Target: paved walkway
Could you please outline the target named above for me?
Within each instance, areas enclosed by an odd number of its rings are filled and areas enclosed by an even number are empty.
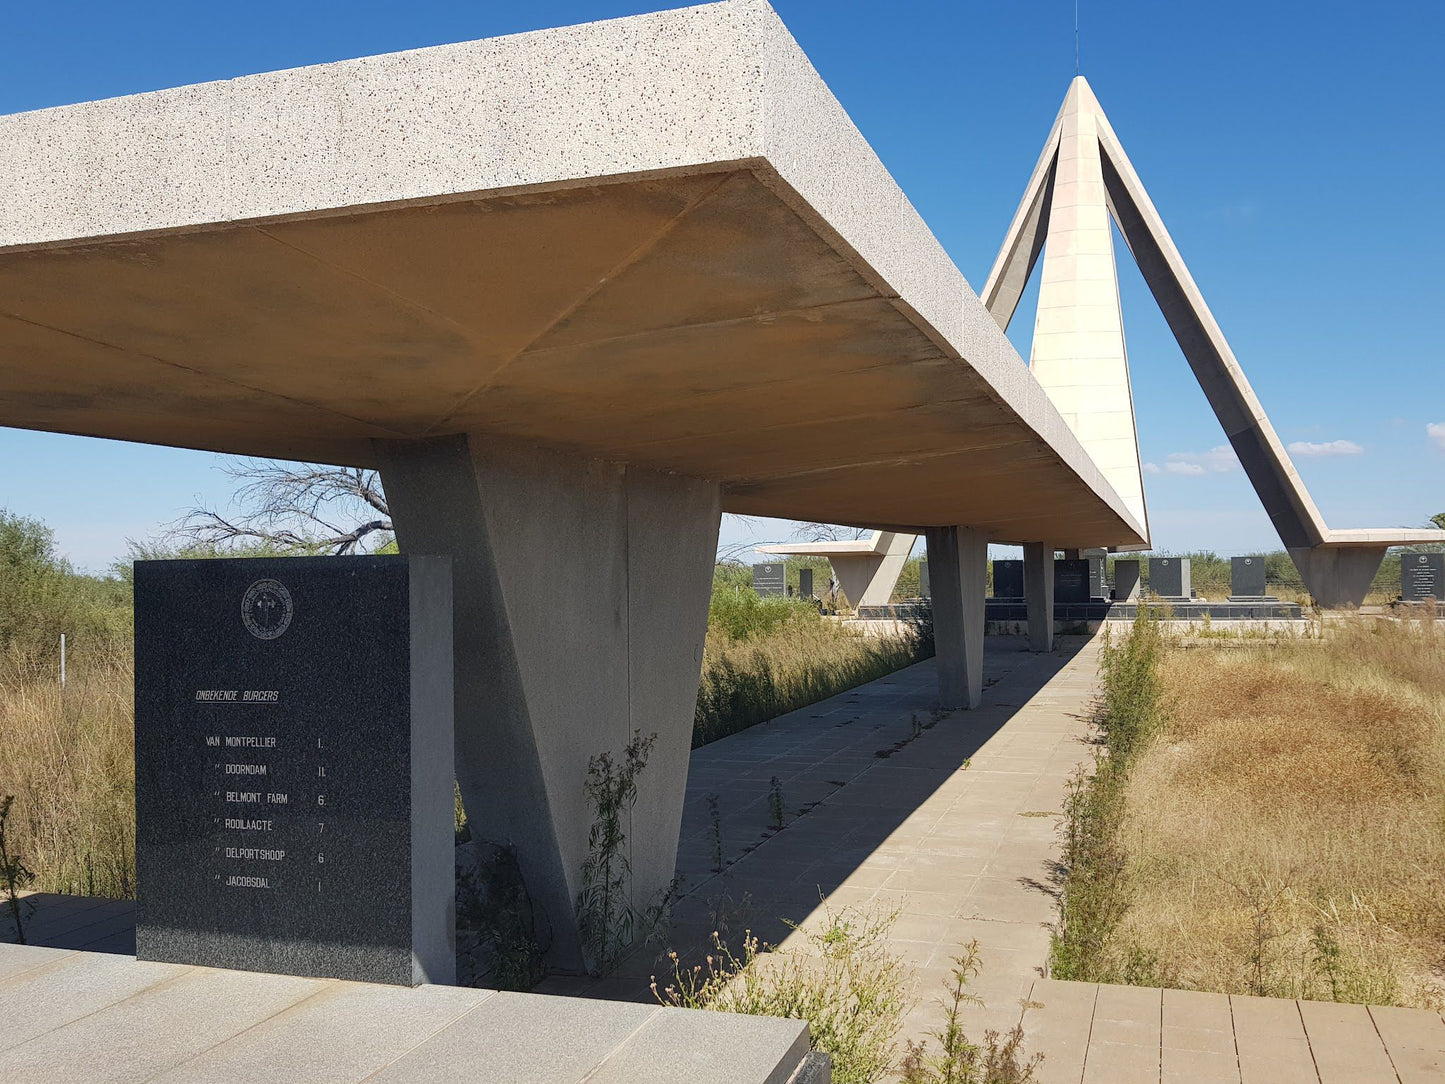
[[[857,905],[899,909],[890,947],[914,965],[920,1004],[907,1020],[904,1038],[919,1039],[942,1023],[941,996],[953,957],[967,941],[977,940],[984,970],[970,988],[986,1002],[966,1015],[969,1036],[1023,1022],[1027,1051],[1045,1054],[1040,1080],[1076,1084],[1191,1081],[1254,1084],[1445,1081],[1445,1020],[1432,1012],[1060,982],[1044,977],[1056,901],[1053,877],[1062,802],[1071,773],[1089,758],[1087,715],[1096,685],[1098,641],[1067,637],[1051,657],[1027,654],[1018,640],[989,640],[986,655],[987,688],[981,710],[938,717],[929,709],[936,691],[931,665],[926,663],[706,747],[693,755],[679,866],[692,890],[679,908],[671,943],[696,946],[720,918],[735,937],[748,926],[787,946],[788,928],[778,916],[809,925],[821,922],[823,907]],[[638,955],[610,980],[581,985],[610,996],[635,996],[653,955]],[[774,831],[768,793],[774,777],[784,798],[786,828]],[[725,869],[714,873],[719,835]]]
[[[986,1003],[969,1011],[965,1029],[976,1038],[986,1027],[1006,1030],[1022,1018],[1029,1051],[1045,1054],[1040,1080],[1076,1084],[1191,1081],[1248,1084],[1445,1081],[1445,1022],[1438,1013],[1049,981],[1043,974],[1056,906],[1052,882],[1062,798],[1071,772],[1088,759],[1087,714],[1096,679],[1097,643],[1068,637],[1052,656],[1031,655],[1011,638],[987,642],[985,704],[975,712],[934,715],[935,677],[926,663],[713,744],[693,753],[679,862],[686,887],[666,943],[695,952],[718,927],[736,939],[749,927],[774,944],[790,936],[786,922],[818,923],[826,906],[874,905],[899,911],[890,946],[914,966],[920,1004],[907,1021],[905,1038],[921,1038],[942,1021],[938,1005],[952,956],[969,940],[978,940],[984,971],[971,987]],[[647,979],[659,968],[655,952],[642,951],[606,980],[550,979],[542,991],[648,1002]],[[98,909],[88,923],[78,902],[68,919],[55,913],[50,935],[123,946],[125,917]],[[775,795],[782,803],[784,828],[773,827]]]

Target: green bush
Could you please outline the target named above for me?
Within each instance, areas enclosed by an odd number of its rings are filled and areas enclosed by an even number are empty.
[[[55,552],[53,532],[42,523],[0,510],[0,649],[12,658],[58,665],[59,639],[65,633],[70,654],[107,654],[130,639],[130,590],[121,580],[80,575]]]
[[[790,622],[821,623],[823,619],[813,603],[805,599],[793,599],[782,597],[760,598],[751,588],[726,587],[713,593],[709,610],[709,631],[717,631],[736,641],[749,641],[772,634]]]

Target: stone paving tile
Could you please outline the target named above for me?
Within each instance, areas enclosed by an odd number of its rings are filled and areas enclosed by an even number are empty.
[[[1423,1084],[1428,1081],[1436,1084],[1445,1079],[1445,1022],[1438,1014],[1426,1013],[1408,1009],[1371,1007],[1369,1013],[1386,1047],[1401,1084]]]
[[[1299,1001],[1298,1005],[1321,1084],[1395,1084],[1398,1078],[1368,1009],[1360,1005]]]
[[[1230,1000],[1242,1081],[1246,1084],[1289,1081],[1318,1081],[1319,1077],[1305,1032],[1298,1004],[1293,1000],[1231,995]]]

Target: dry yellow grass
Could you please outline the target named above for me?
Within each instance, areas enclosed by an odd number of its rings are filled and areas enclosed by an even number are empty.
[[[0,793],[16,796],[8,823],[9,847],[37,876],[35,890],[128,898],[134,896],[134,794],[132,667],[128,653],[98,653],[76,662],[63,691],[52,668],[38,666],[17,651],[0,655]]]
[[[710,627],[706,643],[694,729],[694,747],[699,746],[898,670],[918,660],[918,640],[910,635],[872,637],[815,616],[801,615],[753,638],[735,638],[717,626]]]
[[[1168,718],[1162,735],[1140,758],[1129,780],[1121,836],[1129,858],[1130,907],[1110,951],[1148,960],[1161,983],[1191,989],[1435,1007],[1441,1004],[1445,981],[1445,630],[1433,623],[1355,620],[1331,626],[1321,640],[1284,641],[1245,648],[1225,643],[1173,648],[1163,662]]]

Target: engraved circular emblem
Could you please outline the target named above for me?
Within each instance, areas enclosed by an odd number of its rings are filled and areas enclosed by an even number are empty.
[[[1252,564],[1252,558],[1244,558],[1244,564],[1248,565]]]
[[[1421,554],[1418,558],[1418,563],[1423,565],[1427,563],[1428,559],[1426,555]]]
[[[255,637],[265,640],[272,640],[281,636],[290,625],[294,609],[291,594],[283,584],[273,579],[264,579],[254,582],[246,591],[241,602],[241,616],[246,629]]]

